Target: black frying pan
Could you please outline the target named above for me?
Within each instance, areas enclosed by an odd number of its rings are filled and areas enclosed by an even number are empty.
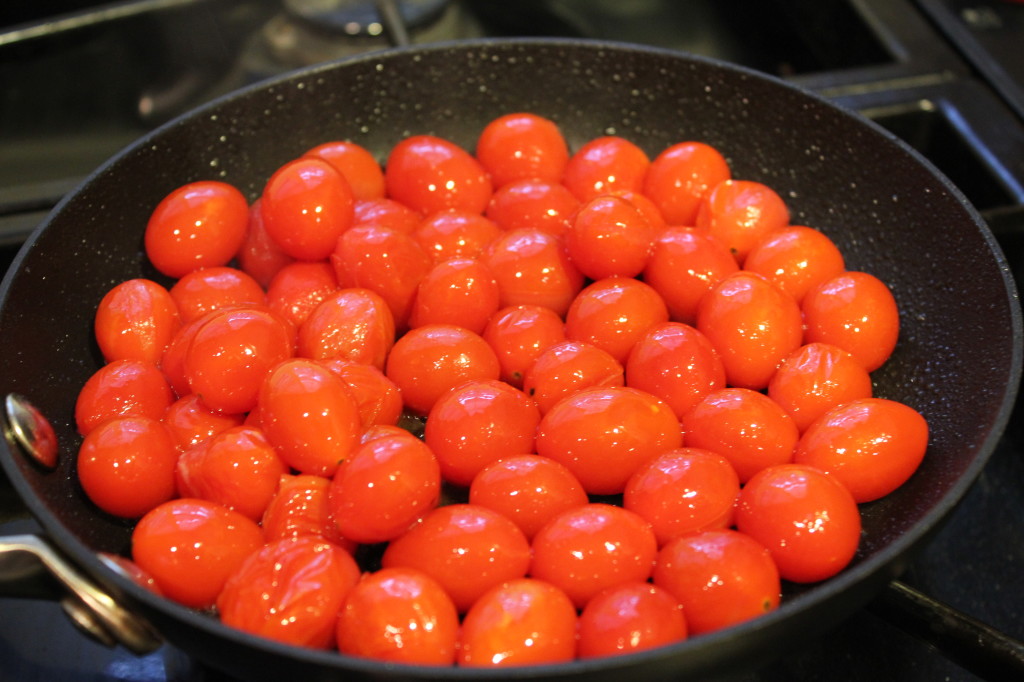
[[[826,630],[860,607],[904,567],[914,547],[927,538],[979,474],[1009,417],[1021,369],[1021,315],[1008,268],[993,237],[961,194],[917,154],[874,125],[782,82],[736,67],[662,50],[593,42],[528,40],[471,42],[392,51],[307,70],[221,99],[154,132],[109,161],[60,204],[23,249],[2,285],[0,391],[25,395],[54,423],[63,455],[57,471],[45,472],[12,447],[0,451],[7,474],[56,547],[111,593],[148,619],[167,640],[218,668],[248,679],[286,675],[311,679],[364,677],[393,679],[540,678],[612,679],[699,675],[755,665]],[[742,626],[657,650],[615,659],[483,673],[464,669],[401,668],[282,646],[222,626],[213,619],[154,597],[113,572],[95,556],[96,551],[127,552],[131,526],[93,509],[75,482],[73,406],[77,390],[102,362],[92,336],[93,311],[102,294],[116,282],[141,275],[160,279],[143,258],[142,233],[149,212],[167,192],[189,180],[226,179],[254,199],[275,167],[322,141],[349,137],[383,158],[401,136],[431,132],[471,148],[486,121],[517,109],[535,112],[558,121],[573,149],[601,134],[623,134],[653,155],[673,142],[696,138],[718,147],[729,159],[735,177],[759,180],[775,188],[789,204],[795,222],[822,228],[841,248],[851,269],[867,270],[889,282],[901,306],[901,342],[890,362],[876,374],[876,394],[914,405],[928,418],[933,438],[921,470],[895,494],[863,507],[865,535],[854,564],[830,582],[789,592],[780,610]]]

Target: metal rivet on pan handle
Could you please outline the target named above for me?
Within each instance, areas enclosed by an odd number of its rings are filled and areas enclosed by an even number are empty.
[[[35,461],[47,469],[56,468],[58,451],[56,435],[50,422],[24,397],[15,393],[6,395],[5,404],[7,424],[6,435],[24,452]]]

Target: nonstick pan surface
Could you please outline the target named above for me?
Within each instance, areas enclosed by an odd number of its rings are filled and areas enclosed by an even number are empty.
[[[63,454],[56,472],[45,472],[6,444],[0,453],[7,474],[54,544],[109,590],[149,619],[167,640],[221,670],[249,680],[292,675],[308,679],[369,678],[408,679],[606,679],[704,676],[757,665],[823,632],[861,606],[897,574],[979,474],[1009,417],[1021,370],[1021,320],[1016,291],[997,243],[963,196],[926,161],[882,129],[790,85],[746,69],[669,51],[618,44],[559,40],[487,40],[393,50],[306,70],[229,95],[155,131],[110,160],[58,206],[20,252],[0,291],[0,389],[25,396],[53,422]],[[869,271],[889,283],[901,308],[901,342],[889,363],[874,375],[876,395],[906,402],[926,415],[932,433],[928,453],[918,473],[892,496],[863,506],[864,536],[857,557],[848,570],[821,585],[789,589],[781,609],[751,623],[661,649],[620,658],[498,671],[392,666],[282,646],[221,626],[216,620],[160,599],[116,575],[94,556],[97,551],[127,553],[131,526],[96,511],[75,482],[74,461],[78,444],[73,415],[76,391],[103,362],[91,334],[94,309],[107,288],[139,275],[165,282],[145,261],[141,239],[147,217],[160,198],[184,182],[210,178],[231,182],[254,200],[275,168],[320,142],[350,138],[384,159],[391,146],[406,135],[427,133],[446,137],[470,150],[487,121],[512,111],[530,111],[557,121],[573,149],[600,135],[623,135],[654,155],[676,141],[699,140],[715,146],[728,158],[734,177],[765,182],[786,199],[794,223],[820,228],[840,246],[851,270]]]

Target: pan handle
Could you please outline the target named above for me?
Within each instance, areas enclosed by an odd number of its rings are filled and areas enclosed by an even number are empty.
[[[0,538],[0,591],[4,596],[50,598],[59,601],[73,622],[90,635],[109,646],[119,644],[136,654],[145,654],[158,648],[163,643],[155,630],[142,618],[128,611],[66,560],[44,539],[36,535],[27,534]]]

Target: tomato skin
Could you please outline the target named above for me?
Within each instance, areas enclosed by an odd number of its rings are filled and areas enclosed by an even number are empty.
[[[421,223],[423,216],[417,211],[399,202],[386,198],[363,200],[355,202],[353,227],[364,226],[368,225],[386,228],[403,234],[412,234]]]
[[[179,278],[191,271],[206,267],[226,265],[237,253],[245,237],[249,216],[248,202],[238,189],[224,182],[204,180],[183,185],[165,196],[154,210],[147,222],[144,238],[145,249],[148,259],[161,273],[170,277]]]
[[[566,233],[566,245],[573,262],[585,276],[595,280],[613,276],[634,277],[642,272],[648,261],[656,232],[647,219],[634,205],[625,199],[615,196],[598,196],[583,205],[574,216],[571,227]]]
[[[769,466],[791,462],[799,436],[797,428],[791,417],[776,403],[760,392],[742,388],[723,388],[708,394],[683,417],[682,423],[687,445],[712,451],[723,455],[734,467],[741,482],[746,482],[759,471]]]
[[[187,607],[205,609],[213,606],[225,583],[244,560],[264,545],[259,525],[246,517],[214,502],[179,497],[155,507],[139,520],[132,534],[132,558],[143,570],[152,575],[165,596]]]
[[[767,388],[767,395],[789,413],[802,434],[819,417],[833,407],[854,400],[872,397],[873,391],[871,376],[849,353],[835,346],[822,343],[811,343],[803,346],[785,359],[771,379]]]
[[[641,192],[645,175],[650,164],[650,159],[640,147],[622,137],[612,135],[595,138],[587,142],[570,157],[566,165],[562,182],[580,201],[588,201],[597,196],[619,190],[629,190]]]
[[[438,583],[422,572],[408,568],[379,569],[363,577],[348,594],[337,621],[336,639],[339,652],[348,655],[406,664],[451,665],[455,660],[459,626],[458,614],[452,600]]]
[[[658,207],[667,222],[672,225],[687,226],[695,225],[701,199],[714,187],[732,176],[727,162],[718,150],[704,143],[693,141],[684,141],[672,145],[661,152],[652,161],[644,180],[642,190]]]
[[[643,279],[662,296],[673,320],[692,325],[696,323],[697,313],[701,299],[722,279],[737,272],[739,268],[734,257],[717,238],[692,228],[669,227],[659,233],[653,245],[651,255],[643,273]]]
[[[751,537],[731,529],[714,529],[682,535],[668,543],[659,553],[653,573],[653,584],[670,592],[682,603],[689,631],[693,635],[716,631],[754,618],[776,609],[780,603],[781,587],[779,572],[768,549]]]
[[[242,243],[236,255],[240,269],[252,277],[263,287],[268,286],[273,277],[281,268],[295,260],[281,249],[267,233],[264,225],[260,199],[256,199],[250,206],[248,226]]]
[[[353,224],[354,200],[352,190],[344,176],[325,160],[313,157],[305,157],[288,162],[276,170],[269,179],[261,196],[261,214],[267,234],[287,255],[300,260],[315,261],[327,258],[332,253],[339,237]]]
[[[492,195],[492,182],[487,172],[475,158],[462,148],[448,140],[433,135],[413,135],[402,140],[393,147],[385,164],[385,179],[387,195],[424,215],[447,208],[457,208],[482,214]]]
[[[152,280],[137,278],[119,283],[106,292],[99,304],[94,319],[95,338],[106,362],[122,359],[142,360],[158,365],[166,348],[181,325],[179,312],[168,290]]]
[[[565,337],[563,320],[550,308],[533,305],[517,305],[499,309],[488,321],[481,335],[496,353],[501,367],[500,379],[516,387],[522,388],[526,372],[538,356],[554,345],[563,341]]]
[[[344,288],[327,295],[309,314],[298,330],[297,355],[318,360],[341,358],[383,369],[387,356],[394,344],[396,330],[394,317],[389,306],[383,298],[369,289],[357,288]]]
[[[91,501],[108,514],[125,518],[139,518],[150,510],[175,496],[174,469],[178,456],[178,451],[172,435],[161,422],[145,416],[127,416],[107,420],[91,430],[81,444],[77,458],[77,470],[79,481]]]
[[[590,343],[609,353],[620,363],[625,365],[631,351],[635,345],[651,327],[668,321],[668,312],[663,300],[652,287],[636,279],[620,277],[610,277],[590,283],[574,298],[566,314],[565,334],[568,339]]]
[[[574,658],[576,646],[577,613],[571,601],[562,591],[546,582],[531,578],[523,578],[498,585],[480,597],[464,618],[457,654],[457,664],[464,667],[504,667],[567,662]]]
[[[297,261],[284,266],[275,275],[268,285],[265,298],[267,306],[273,311],[289,320],[296,328],[300,328],[313,310],[324,300],[338,289],[337,279],[330,264],[324,261],[311,262]]]
[[[453,258],[479,258],[492,241],[501,234],[501,230],[494,221],[479,214],[457,209],[446,209],[429,215],[420,222],[412,233],[413,238],[434,264]]]
[[[455,386],[436,401],[429,412],[424,433],[424,440],[437,457],[444,479],[459,486],[468,486],[484,467],[496,461],[506,453],[533,453],[535,436],[541,415],[534,401],[521,391],[503,382],[494,380],[476,380]]]
[[[607,588],[636,581],[644,582],[650,577],[657,551],[655,535],[649,524],[637,514],[621,507],[602,503],[591,503],[561,512],[539,530],[532,542],[533,556],[530,566],[530,577],[549,582],[565,592],[577,608],[583,609],[592,597]]]
[[[578,209],[581,203],[570,190],[560,183],[529,179],[516,181],[502,186],[495,191],[484,214],[503,230],[508,231],[527,228],[540,230],[555,236],[563,235],[569,227],[571,219]]]
[[[922,415],[911,407],[896,401],[878,398],[866,398],[843,403],[828,411],[810,426],[797,445],[794,462],[819,468],[835,477],[848,489],[858,504],[880,499],[902,485],[918,468],[925,455],[928,441],[928,424]]]
[[[796,225],[783,228],[770,234],[753,246],[744,263],[744,268],[762,275],[800,303],[808,291],[825,281],[845,272],[845,261],[837,246],[821,231],[805,226]]]
[[[489,122],[482,131],[477,141],[475,153],[478,160],[491,177],[496,188],[518,180],[535,179],[557,182],[561,180],[569,155],[568,147],[560,129],[555,122],[538,115],[526,112],[516,112],[501,116]]]
[[[652,395],[627,387],[587,388],[568,396],[551,407],[543,416],[537,430],[536,453],[551,458],[565,465],[578,479],[588,493],[600,495],[621,493],[630,477],[643,462],[656,455],[683,445],[680,424],[668,405]]]
[[[686,447],[668,451],[642,464],[629,480],[624,491],[623,507],[642,516],[651,526],[661,547],[676,537],[701,530],[732,526],[734,505],[740,489],[739,476],[726,458],[714,452],[697,448]]]
[[[308,150],[303,156],[320,158],[326,161],[345,178],[352,192],[353,199],[357,201],[383,198],[385,194],[384,175],[379,163],[367,149],[353,142],[340,140],[324,142]]]
[[[331,476],[357,445],[362,427],[357,405],[341,378],[326,368],[310,360],[296,358],[281,363],[268,372],[259,392],[259,410],[261,427],[286,464],[300,472]]]
[[[224,624],[277,641],[308,648],[327,649],[335,640],[336,620],[347,596],[359,581],[361,569],[347,552],[321,539],[309,536],[279,540],[268,544],[244,560],[226,581],[216,601],[219,617]]]
[[[171,386],[158,367],[148,362],[124,359],[108,363],[95,372],[85,383],[76,398],[75,419],[79,433],[84,436],[97,426],[108,419],[125,416],[144,416],[161,420],[175,399]]]
[[[266,304],[266,297],[263,289],[254,278],[242,271],[231,267],[209,267],[187,273],[174,284],[169,291],[184,324],[211,311],[228,307],[247,306],[262,306]]]
[[[586,388],[625,386],[625,376],[622,364],[606,351],[592,344],[579,341],[564,341],[553,345],[539,354],[526,371],[523,378],[523,390],[534,399],[543,414],[550,410],[561,398]]]
[[[725,386],[725,368],[710,341],[700,332],[691,326],[676,322],[667,322],[650,328],[635,344],[626,362],[626,385],[651,393],[668,403],[679,419],[706,395]]]
[[[375,366],[335,357],[319,361],[322,365],[339,376],[345,383],[356,403],[363,427],[368,427],[375,425],[392,425],[397,423],[403,410],[403,403],[400,389]]]
[[[238,414],[226,414],[210,410],[196,394],[189,394],[177,400],[169,406],[163,417],[163,421],[172,434],[180,450],[186,450],[225,430],[242,424],[243,418]]]
[[[722,241],[733,254],[739,264],[743,266],[748,253],[759,241],[776,231],[787,226],[789,222],[789,211],[784,201],[773,189],[761,183],[745,180],[727,179],[714,186],[701,202],[696,219],[696,226]]]
[[[454,324],[480,334],[491,317],[499,308],[500,294],[497,282],[487,265],[480,261],[470,258],[455,258],[435,264],[420,281],[410,315],[409,326],[415,327],[427,324]]]
[[[899,329],[899,311],[894,297],[886,284],[873,275],[863,272],[846,272],[824,282],[808,292],[801,304],[806,325],[805,342],[823,342],[837,346],[853,355],[869,373],[880,367],[891,355],[898,341]]]
[[[330,514],[342,536],[359,543],[370,544],[388,541],[400,536],[421,517],[437,506],[440,497],[441,471],[434,453],[416,437],[385,436],[358,445],[333,475],[328,494]]]
[[[322,538],[350,552],[354,551],[356,544],[342,536],[330,516],[328,498],[330,479],[322,476],[310,474],[286,474],[281,477],[276,491],[264,512],[261,522],[264,539],[268,543],[287,538],[310,536]]]
[[[724,364],[728,383],[733,386],[759,390],[765,388],[782,361],[803,344],[803,321],[800,308],[793,299],[757,274],[741,271],[722,280],[702,299],[698,311],[696,326],[712,343]]]
[[[861,522],[859,510],[853,497],[838,479],[815,468],[801,464],[785,464],[768,467],[751,478],[740,493],[736,510],[736,527],[768,548],[783,579],[800,583],[816,582],[832,577],[848,565],[856,552],[860,540]]]
[[[583,610],[579,617],[577,655],[583,659],[617,655],[644,650],[684,640],[687,636],[687,627],[681,604],[667,590],[645,582],[634,582],[606,589],[594,596]]]
[[[539,229],[524,228],[507,232],[493,241],[483,255],[482,260],[489,266],[499,285],[501,308],[516,305],[538,305],[550,308],[560,316],[564,316],[573,299],[583,286],[584,276],[572,262],[561,239]]]

